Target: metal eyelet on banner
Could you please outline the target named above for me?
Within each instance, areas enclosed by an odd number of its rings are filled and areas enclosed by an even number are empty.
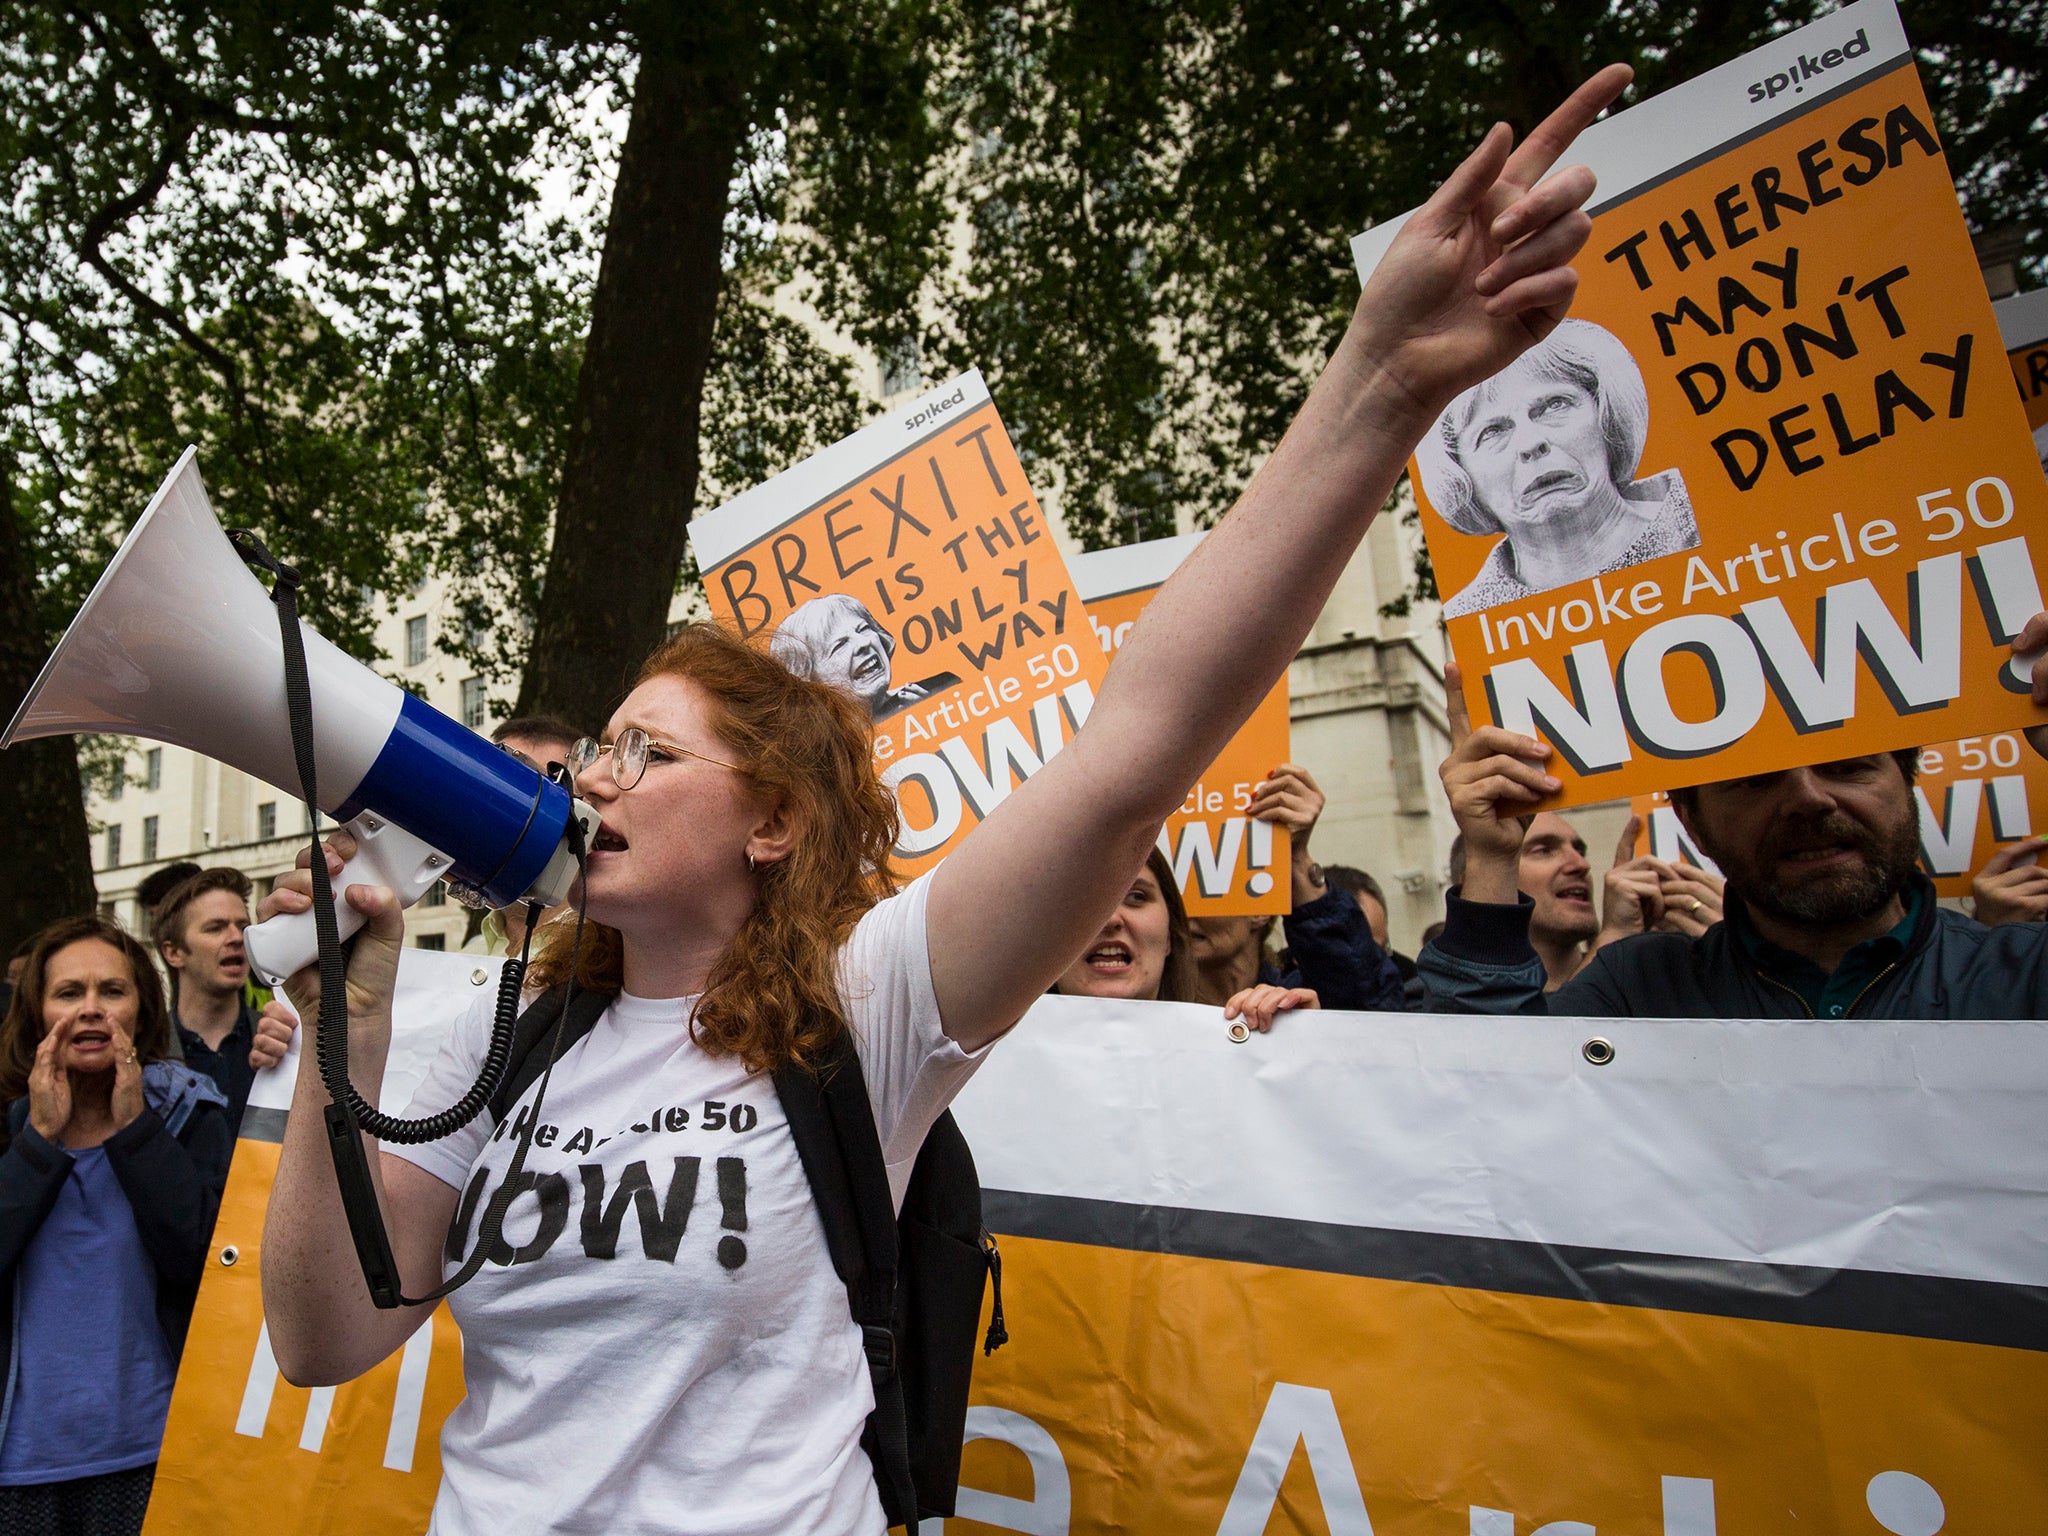
[[[230,1244],[223,1247],[219,1253],[218,1260],[223,1267],[233,1267],[239,1260],[239,1251],[237,1246]]]
[[[1599,1067],[1612,1063],[1616,1054],[1615,1046],[1608,1040],[1602,1037],[1593,1037],[1585,1042],[1582,1048],[1582,1054],[1589,1063]]]
[[[1239,1020],[1232,1023],[1228,1029],[1229,1038],[1235,1043],[1245,1043],[1250,1037],[1251,1032],[1249,1028],[1243,1021]]]

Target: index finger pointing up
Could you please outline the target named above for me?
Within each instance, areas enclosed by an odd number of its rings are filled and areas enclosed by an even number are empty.
[[[1606,66],[1580,86],[1525,138],[1508,160],[1500,179],[1526,189],[1541,179],[1587,127],[1616,100],[1633,78],[1632,67],[1618,63]]]
[[[1617,867],[1634,860],[1637,841],[1642,825],[1642,819],[1639,815],[1631,814],[1624,825],[1618,843],[1613,866]]]
[[[1445,702],[1447,726],[1454,750],[1472,734],[1472,728],[1463,693],[1461,669],[1456,662],[1447,662],[1445,669]]]
[[[1567,151],[1578,136],[1598,118],[1620,95],[1634,77],[1631,66],[1617,63],[1608,65],[1583,83],[1528,135],[1509,158],[1502,178],[1525,187],[1536,184]]]

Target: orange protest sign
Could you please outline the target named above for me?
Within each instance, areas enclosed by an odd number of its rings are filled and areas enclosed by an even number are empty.
[[[2023,1530],[2048,1497],[2038,1426],[2048,1418],[2048,1266],[2025,1192],[2048,1187],[2048,1150],[2038,1135],[2048,1024],[1860,1021],[1854,1029],[1708,1020],[1599,1020],[1613,1054],[1596,1067],[1583,1050],[1589,1021],[1328,1013],[1234,1044],[1210,1007],[1048,996],[1001,1046],[954,1106],[981,1168],[987,1225],[1001,1237],[1009,1346],[975,1362],[958,1509],[946,1536],[1326,1532],[1334,1536],[1524,1536],[1552,1521],[1673,1536],[1756,1530],[1917,1533]],[[260,1304],[261,1227],[283,1111],[261,1107],[241,1144],[182,1366],[148,1520],[148,1536],[249,1529],[283,1536],[423,1530],[439,1477],[436,1433],[461,1392],[459,1344],[445,1317],[356,1384],[310,1392],[280,1383],[265,1345]],[[433,1042],[425,1008],[399,1028]]]
[[[1682,1536],[1769,1530],[1936,1532],[1940,1525],[1882,1522],[1936,1498],[1980,1529],[2025,1529],[2033,1500],[2047,1495],[2033,1425],[2048,1408],[2048,1374],[2033,1350],[1385,1279],[1004,1236],[1007,1325],[1034,1351],[1005,1350],[978,1364],[974,1390],[987,1433],[962,1454],[967,1506],[998,1518],[947,1521],[947,1536],[1055,1530],[1078,1536],[1327,1532],[1339,1536],[1512,1536],[1537,1530],[1611,1530]],[[1037,1524],[1057,1475],[1064,1475],[1070,1522]],[[1760,1433],[1751,1406],[1769,1402],[1775,1433]]]
[[[2035,448],[2044,468],[2048,468],[2048,290],[2037,290],[1998,301],[1993,307]]]
[[[1284,674],[1201,778],[1161,832],[1161,848],[1175,872],[1189,916],[1286,913],[1291,910],[1291,844],[1271,823],[1252,820],[1245,814],[1255,785],[1289,757],[1288,688]],[[1074,579],[1104,657],[1112,659],[1153,593],[1202,538],[1198,534],[1081,555],[1072,562]]]
[[[979,373],[970,371],[690,524],[690,538],[716,616],[797,668],[862,697],[874,717],[874,760],[902,807],[895,865],[907,877],[930,867],[1080,728],[1106,667],[1062,558]]]
[[[1919,774],[1915,789],[1921,824],[1922,862],[1941,896],[1969,896],[1973,877],[2000,848],[2048,830],[2048,762],[2033,752],[2019,732],[2004,732],[1927,747],[1919,754]]]
[[[2009,641],[2042,605],[2040,571],[2048,556],[2048,493],[2020,411],[1996,361],[2000,340],[1905,36],[1889,0],[1863,0],[1591,129],[1571,152],[1602,177],[1572,318],[1509,369],[1458,398],[1422,441],[1411,469],[1473,716],[1551,741],[1564,805],[2014,727],[2041,718],[2010,663]],[[1393,235],[1383,226],[1353,242],[1366,275]]]

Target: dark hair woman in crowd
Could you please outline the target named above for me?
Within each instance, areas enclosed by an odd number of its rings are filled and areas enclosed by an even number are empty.
[[[8,1102],[6,1151],[0,1158],[0,1271],[12,1324],[0,1341],[6,1390],[0,1405],[0,1532],[135,1533],[141,1529],[175,1375],[232,1153],[223,1097],[210,1081],[172,1059],[172,1030],[158,978],[143,947],[114,922],[89,914],[60,921],[38,935],[0,1030],[0,1093]]]
[[[598,742],[576,752],[576,791],[602,815],[579,894],[589,925],[578,976],[612,998],[605,1015],[557,1060],[518,1189],[488,1263],[450,1302],[463,1334],[467,1395],[444,1428],[437,1536],[548,1530],[883,1536],[883,1508],[859,1442],[874,1397],[861,1341],[768,1071],[813,1060],[842,1034],[855,1045],[897,1199],[926,1131],[1001,1036],[1086,950],[1172,811],[1285,667],[1420,437],[1458,392],[1499,369],[1556,323],[1570,301],[1592,179],[1582,168],[1544,173],[1628,78],[1616,67],[1585,86],[1516,153],[1500,125],[1395,240],[1303,411],[1231,512],[1157,594],[1106,676],[1087,724],[932,870],[892,895],[896,810],[876,776],[865,709],[715,628],[686,628],[654,653]],[[337,1382],[364,1373],[402,1344],[430,1309],[375,1310],[362,1282],[323,1136],[324,1086],[302,1064],[266,1225],[263,1280],[270,1338],[283,1371],[296,1383]],[[417,1296],[461,1262],[518,1145],[510,1120],[371,1159],[404,1288]],[[368,918],[349,961],[351,1067],[369,1097],[381,1082],[402,918],[388,890],[352,885],[343,896]],[[409,1114],[446,1106],[476,1078],[489,1022],[482,1007],[456,1027]],[[266,911],[306,911],[310,880],[301,872],[272,893]],[[1245,572],[1286,602],[1245,603]],[[291,982],[303,1014],[318,990],[310,969]],[[744,1189],[744,1238],[719,1216]]]
[[[1154,846],[1144,866],[1087,950],[1062,975],[1053,990],[1062,995],[1146,1001],[1193,1002],[1202,1001],[1193,929],[1168,859]],[[1312,989],[1255,983],[1224,1000],[1225,1019],[1243,1018],[1254,1030],[1267,1031],[1278,1011],[1319,1007],[1317,995]]]
[[[1146,863],[1090,945],[1060,977],[1053,990],[1064,995],[1174,1002],[1193,1001],[1195,984],[1189,922],[1183,901],[1166,857],[1155,847],[1148,855]]]

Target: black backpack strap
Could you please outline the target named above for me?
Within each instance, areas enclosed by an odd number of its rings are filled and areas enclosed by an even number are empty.
[[[872,1108],[852,1038],[843,1027],[819,1060],[809,1066],[787,1065],[774,1072],[774,1083],[818,1210],[835,1270],[847,1288],[851,1315],[862,1331],[876,1403],[863,1437],[889,1524],[915,1523],[918,1512],[894,1319],[898,1263],[897,1217]]]
[[[488,1106],[494,1122],[502,1122],[510,1109],[547,1068],[551,1058],[557,1058],[591,1030],[613,1000],[613,994],[578,988],[566,1021],[563,1017],[566,986],[558,986],[541,995],[518,1019],[505,1073]],[[541,1050],[558,1021],[564,1032],[558,1046]]]

